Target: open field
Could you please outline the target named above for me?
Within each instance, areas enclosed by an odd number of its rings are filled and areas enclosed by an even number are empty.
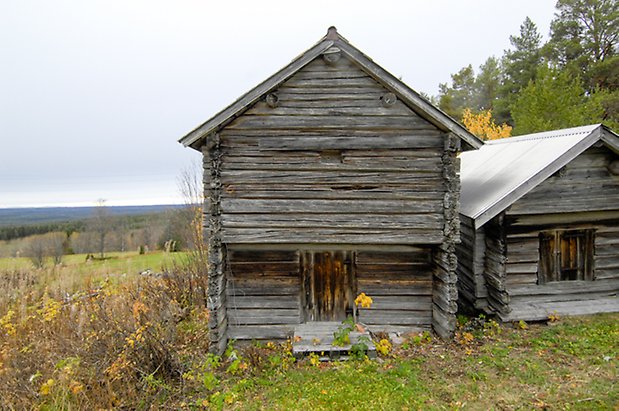
[[[139,273],[148,270],[155,272],[161,272],[162,268],[170,266],[186,257],[187,253],[166,253],[159,251],[140,255],[136,252],[118,252],[106,253],[104,259],[95,259],[88,261],[85,254],[64,255],[60,265],[52,266],[51,260],[44,269],[35,269],[29,259],[24,257],[17,257],[0,258],[0,273],[15,272],[27,272],[34,276],[41,277],[39,283],[50,289],[56,289],[65,293],[70,293],[84,289],[88,284],[105,280],[114,283],[120,283],[136,277]]]
[[[428,334],[407,336],[402,345],[386,349],[376,362],[361,358],[343,362],[321,363],[314,357],[295,362],[287,342],[232,345],[223,357],[208,355],[208,314],[204,292],[207,282],[201,266],[184,254],[146,254],[126,253],[107,260],[86,262],[84,256],[67,256],[64,266],[33,271],[26,260],[1,260],[0,311],[0,409],[230,409],[255,410],[314,409],[318,410],[371,409],[413,410],[418,409],[551,409],[614,410],[619,406],[619,313],[575,318],[555,318],[547,324],[499,324],[487,318],[462,319],[455,340],[446,342]],[[148,267],[156,272],[163,263],[171,267],[165,277],[137,275]]]
[[[111,272],[118,272],[131,273],[143,271],[150,268],[152,270],[160,270],[162,266],[170,263],[186,255],[185,253],[166,253],[158,251],[144,254],[139,254],[136,252],[115,252],[105,253],[105,259],[95,259],[90,261],[86,261],[87,254],[76,254],[63,256],[62,263],[58,268],[81,274],[86,274]],[[33,269],[31,261],[25,257],[8,257],[6,258],[0,258],[0,271],[12,270]]]

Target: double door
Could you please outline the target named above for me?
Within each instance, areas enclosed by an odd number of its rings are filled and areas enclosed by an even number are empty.
[[[341,321],[352,314],[355,284],[354,277],[354,253],[350,251],[306,251],[301,254],[301,267],[303,282],[304,312],[305,321]]]

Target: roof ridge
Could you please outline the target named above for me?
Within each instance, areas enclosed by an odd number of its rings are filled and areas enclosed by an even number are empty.
[[[552,130],[529,134],[487,141],[485,144],[492,145],[506,144],[527,141],[532,141],[566,137],[585,133],[589,134],[597,128],[601,126],[601,124],[590,124],[592,125],[581,126],[556,130]]]

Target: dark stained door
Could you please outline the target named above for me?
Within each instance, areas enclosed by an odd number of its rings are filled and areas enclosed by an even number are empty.
[[[321,251],[317,252],[304,252],[302,262],[304,278],[305,314],[306,321],[342,321],[352,312],[353,302],[353,283],[352,252],[346,251]]]

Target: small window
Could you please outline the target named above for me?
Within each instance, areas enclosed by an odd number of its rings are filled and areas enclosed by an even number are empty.
[[[562,230],[540,233],[540,260],[538,272],[538,283],[543,284],[551,282],[562,281],[593,280],[594,231],[591,228],[586,230]]]

